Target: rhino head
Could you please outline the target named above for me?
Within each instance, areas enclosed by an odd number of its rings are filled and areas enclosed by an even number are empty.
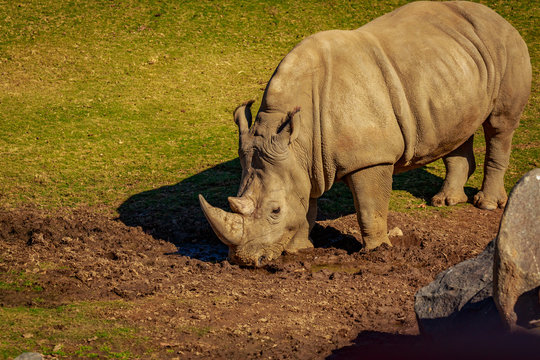
[[[228,198],[232,212],[228,212],[212,206],[199,194],[201,207],[209,223],[219,239],[229,247],[229,259],[241,265],[261,266],[267,262],[280,256],[284,250],[294,252],[299,245],[293,246],[295,237],[302,237],[303,248],[311,246],[308,240],[309,224],[306,216],[308,212],[310,187],[308,173],[298,160],[299,156],[292,145],[298,134],[299,107],[288,113],[259,113],[255,124],[251,126],[251,107],[253,100],[238,107],[233,114],[239,129],[239,155],[242,167],[242,179],[237,196]],[[275,124],[274,128],[268,124]]]

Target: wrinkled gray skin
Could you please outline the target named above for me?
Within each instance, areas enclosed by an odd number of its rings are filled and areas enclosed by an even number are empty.
[[[467,201],[463,186],[475,169],[472,147],[474,131],[483,125],[487,145],[482,189],[474,198],[475,205],[484,209],[503,207],[507,199],[503,179],[508,164],[512,136],[531,90],[531,67],[527,47],[516,30],[500,16],[483,5],[466,2],[413,2],[352,31],[326,31],[308,37],[295,47],[281,62],[267,85],[257,117],[252,125],[250,102],[236,109],[234,116],[240,132],[239,154],[243,170],[238,196],[229,198],[231,213],[212,207],[200,196],[202,209],[218,237],[229,246],[230,259],[241,264],[260,266],[286,252],[313,247],[308,235],[316,217],[316,200],[337,181],[344,181],[352,191],[363,240],[368,250],[389,242],[386,222],[393,174],[422,166],[442,157],[446,166],[447,174],[440,192],[432,198],[434,206],[452,205]]]

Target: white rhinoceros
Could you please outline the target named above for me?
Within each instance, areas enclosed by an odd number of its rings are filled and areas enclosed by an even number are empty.
[[[352,191],[363,240],[368,250],[390,242],[387,233],[387,214],[392,185],[392,174],[419,167],[442,157],[448,170],[442,188],[432,199],[434,206],[451,205],[467,201],[463,186],[475,169],[473,150],[473,134],[482,125],[484,129],[486,148],[483,186],[473,201],[479,208],[490,209],[504,206],[507,199],[503,179],[508,164],[512,137],[530,92],[532,75],[527,47],[517,31],[499,15],[483,5],[467,2],[413,2],[352,31],[335,30],[318,33],[303,40],[282,60],[267,85],[257,117],[252,125],[250,102],[237,108],[234,115],[240,134],[239,154],[243,170],[238,196],[229,198],[231,213],[211,206],[199,195],[201,206],[215,233],[229,248],[230,259],[238,263],[258,266],[287,252],[313,247],[308,237],[316,216],[316,200],[337,181],[344,181]]]

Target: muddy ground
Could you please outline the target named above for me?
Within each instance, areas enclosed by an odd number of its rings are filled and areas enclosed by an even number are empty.
[[[150,339],[156,358],[224,358],[233,359],[256,358],[298,358],[302,359],[347,358],[361,354],[378,354],[389,349],[420,348],[421,342],[413,308],[415,291],[429,283],[441,271],[463,260],[477,255],[496,234],[502,211],[481,211],[468,204],[451,211],[431,211],[408,213],[389,213],[389,228],[400,226],[405,236],[392,238],[393,248],[384,247],[372,252],[363,252],[357,241],[360,235],[354,215],[318,222],[313,234],[316,249],[294,256],[286,256],[262,269],[242,268],[225,261],[226,247],[218,242],[206,225],[195,219],[183,228],[180,222],[174,236],[146,226],[128,226],[129,222],[111,218],[94,209],[44,211],[31,207],[0,211],[0,273],[4,280],[19,270],[31,273],[42,290],[38,294],[31,290],[3,290],[0,294],[0,306],[55,306],[83,300],[124,299],[136,305],[125,308],[111,308],[104,316],[125,321]],[[145,350],[134,346],[130,351],[141,356]],[[76,349],[80,344],[63,344],[65,350]]]

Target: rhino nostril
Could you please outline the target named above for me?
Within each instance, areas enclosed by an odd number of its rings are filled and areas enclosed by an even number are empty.
[[[258,266],[260,266],[266,261],[267,257],[264,255],[263,255],[259,257],[258,260]]]

